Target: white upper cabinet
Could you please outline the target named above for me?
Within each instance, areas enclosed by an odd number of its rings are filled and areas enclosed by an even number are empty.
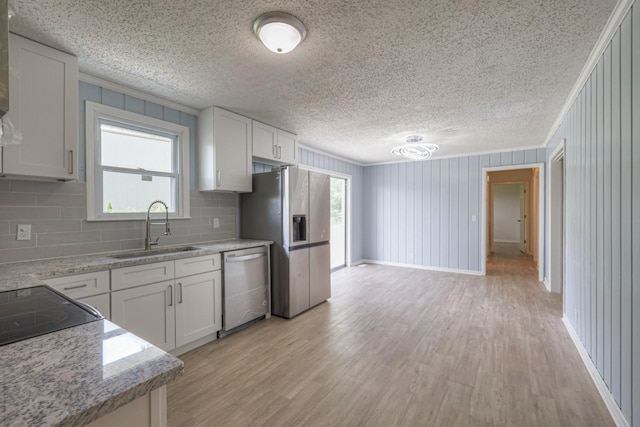
[[[253,156],[256,160],[265,162],[271,164],[284,164],[297,165],[297,136],[293,134],[263,123],[253,120]]]
[[[252,192],[252,120],[243,116],[233,113],[217,107],[211,107],[200,112],[198,120],[198,149],[199,159],[198,178],[200,191],[209,191],[214,190],[240,192]]]
[[[9,53],[10,75],[9,81],[10,105],[8,116],[16,129],[22,133],[23,138],[20,144],[4,146],[2,150],[2,173],[6,175],[15,175],[24,178],[68,180],[77,179],[78,163],[78,66],[76,57],[17,36],[9,34]]]
[[[294,165],[298,165],[298,146],[297,135],[278,129],[278,161],[288,164]]]

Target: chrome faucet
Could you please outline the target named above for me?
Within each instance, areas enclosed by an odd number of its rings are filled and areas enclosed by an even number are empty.
[[[147,212],[146,221],[146,231],[145,246],[145,250],[150,250],[152,246],[157,245],[160,237],[159,235],[154,241],[151,241],[151,225],[165,225],[165,230],[164,235],[166,236],[171,234],[170,229],[168,217],[168,206],[163,201],[159,200],[155,200],[150,204]],[[150,213],[152,206],[158,203],[162,204],[165,208],[165,212],[166,216],[165,218],[165,222],[150,222]]]

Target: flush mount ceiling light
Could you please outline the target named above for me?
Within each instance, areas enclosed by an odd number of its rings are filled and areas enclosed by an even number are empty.
[[[306,35],[306,29],[301,21],[292,15],[282,12],[269,12],[262,15],[255,20],[253,27],[254,32],[267,48],[276,53],[282,54],[290,52],[299,44],[303,41]]]
[[[439,147],[438,145],[431,143],[423,143],[423,137],[420,135],[413,135],[406,138],[406,144],[396,147],[391,150],[392,154],[405,157],[414,160],[426,160],[430,158],[434,152],[438,151]]]

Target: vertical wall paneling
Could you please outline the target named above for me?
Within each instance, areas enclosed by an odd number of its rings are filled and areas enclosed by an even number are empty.
[[[631,252],[632,256],[631,263],[632,267],[631,278],[631,293],[632,321],[631,325],[632,333],[632,364],[631,368],[632,376],[632,418],[634,426],[640,426],[640,5],[636,4],[632,10],[632,21],[635,28],[632,33],[632,70],[633,74],[632,79],[632,121],[631,174],[631,204],[632,220],[631,227],[632,245]]]
[[[450,159],[443,159],[440,163],[440,203],[439,207],[440,225],[439,232],[440,236],[439,259],[439,265],[447,267],[449,266],[449,248],[450,244],[449,237],[449,228],[451,220],[449,214],[450,190],[451,184],[449,178]],[[498,153],[498,158],[500,157]]]
[[[383,188],[383,201],[384,211],[383,209],[384,239],[385,244],[383,248],[384,252],[384,259],[391,261],[391,221],[392,223],[391,214],[391,177],[392,169],[389,167],[383,169],[383,182],[386,183]]]
[[[399,226],[399,222],[401,221],[399,209],[399,164],[392,164],[389,170],[390,177],[389,184],[389,217],[388,221],[389,227],[389,239],[387,240],[389,248],[389,255],[388,259],[392,262],[398,262],[398,249],[400,237],[398,232]]]
[[[597,330],[598,326],[597,307],[598,303],[597,294],[597,214],[598,210],[597,197],[597,106],[598,102],[597,93],[597,67],[593,73],[591,80],[591,130],[590,137],[591,155],[589,167],[590,175],[590,190],[591,196],[589,208],[590,208],[590,241],[589,245],[590,249],[590,271],[591,309],[590,313],[591,323],[591,355],[597,367],[599,365],[597,347]]]
[[[585,299],[586,303],[585,307],[586,323],[585,327],[586,347],[591,358],[595,360],[594,348],[592,346],[592,319],[591,288],[593,278],[591,270],[591,201],[591,161],[592,157],[591,110],[591,94],[593,74],[589,79],[586,85],[585,100],[585,152],[586,156],[585,163],[585,194],[586,196],[584,205],[585,213],[584,235],[585,237],[585,254],[586,256],[584,264]]]
[[[458,251],[458,269],[470,270],[469,260],[470,244],[470,233],[469,226],[470,222],[469,209],[469,187],[467,184],[469,181],[469,157],[463,157],[459,159],[459,179],[458,184],[459,188],[458,193],[459,200],[458,204],[459,212],[459,216],[458,223],[460,227],[458,237],[457,249]]]
[[[398,245],[396,259],[401,263],[406,263],[407,261],[406,255],[407,235],[406,231],[407,227],[407,212],[408,208],[407,203],[408,182],[406,177],[408,164],[398,164],[398,186],[397,193],[398,215],[396,216],[398,224]]]
[[[586,160],[587,156],[586,135],[586,90],[588,86],[585,86],[585,90],[580,93],[579,116],[579,156],[578,173],[580,176],[578,180],[578,194],[583,196],[578,200],[579,206],[580,227],[578,235],[580,242],[576,252],[577,261],[579,269],[578,284],[580,303],[580,335],[587,348],[587,298],[586,285],[587,281],[585,253],[587,234],[587,230],[586,223],[587,219],[586,212],[586,202],[587,198],[586,189],[587,173]]]
[[[604,59],[602,56],[597,65],[596,94],[594,98],[597,104],[596,109],[596,172],[594,175],[596,178],[596,229],[595,263],[596,265],[596,296],[595,300],[596,304],[596,358],[598,371],[603,378],[604,376],[604,260],[604,148]]]
[[[400,246],[404,251],[405,263],[415,263],[414,243],[416,234],[415,233],[415,225],[414,210],[416,190],[415,187],[416,183],[415,178],[415,162],[407,164],[405,176],[406,184],[405,188],[406,200],[406,206],[404,232],[406,236],[406,244]]]
[[[422,166],[423,188],[422,207],[422,211],[420,214],[423,232],[423,239],[421,243],[422,265],[431,265],[431,254],[433,225],[432,223],[437,220],[432,214],[434,195],[432,188],[433,174],[433,162],[421,162]]]
[[[426,262],[426,265],[434,265],[441,266],[439,255],[441,251],[440,240],[440,231],[442,227],[440,212],[440,194],[442,190],[440,185],[441,169],[441,161],[431,163],[431,170],[432,174],[431,185],[430,205],[431,209],[431,235],[429,253],[429,258]]]
[[[423,180],[423,168],[426,162],[415,162],[415,171],[414,180],[415,184],[414,221],[414,233],[415,237],[413,249],[414,255],[413,263],[417,264],[422,262],[423,252],[423,235],[428,228],[429,227],[424,227],[423,208],[424,189]]]
[[[621,218],[620,214],[621,202],[620,196],[621,192],[621,177],[620,173],[621,165],[621,129],[620,98],[621,94],[620,79],[620,29],[614,36],[611,43],[612,66],[611,81],[611,122],[612,126],[611,133],[611,169],[612,173],[611,180],[611,205],[612,209],[611,216],[612,263],[611,274],[612,305],[611,309],[612,315],[612,325],[611,348],[612,355],[611,378],[611,390],[617,403],[621,405],[621,357],[620,353],[621,347],[621,230]]]
[[[382,174],[382,166],[375,166],[376,188],[377,190],[376,195],[376,199],[378,214],[376,226],[377,226],[377,245],[376,250],[378,255],[376,259],[386,260],[384,251],[385,245],[385,235],[384,230],[385,224],[384,211],[385,207],[384,202],[384,180]]]
[[[468,269],[472,271],[480,271],[480,232],[481,216],[479,211],[481,190],[480,186],[482,182],[481,172],[479,166],[479,156],[473,156],[468,159],[469,166],[467,179],[473,184],[473,177],[480,177],[475,184],[468,186],[469,205],[469,214],[466,221],[471,221],[469,236],[469,260]],[[475,216],[475,222],[469,217]]]
[[[632,389],[631,384],[632,372],[631,353],[632,349],[631,310],[631,213],[631,123],[631,93],[632,89],[631,74],[631,14],[624,19],[621,28],[621,231],[621,368],[621,408],[627,419],[631,419],[632,398],[631,393]]]
[[[611,285],[612,279],[611,262],[612,245],[611,238],[611,196],[612,192],[611,183],[611,44],[605,49],[603,67],[603,110],[604,115],[603,130],[603,201],[604,205],[603,220],[603,236],[604,242],[603,247],[604,255],[602,259],[604,268],[603,275],[604,297],[603,296],[604,313],[603,346],[604,379],[607,386],[611,388],[611,355],[612,318]]]
[[[458,248],[458,244],[460,228],[459,213],[459,158],[453,158],[449,160],[449,181],[450,185],[449,192],[449,215],[450,219],[448,240],[449,244],[449,258],[447,264],[449,268],[459,269]]]

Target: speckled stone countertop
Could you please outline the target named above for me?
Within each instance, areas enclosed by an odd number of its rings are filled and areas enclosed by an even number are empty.
[[[154,262],[158,262],[211,254],[266,245],[273,242],[259,240],[238,239],[232,240],[208,243],[201,243],[176,247],[158,247],[153,250],[146,252],[142,250],[57,258],[4,264],[0,264],[0,291],[10,290],[42,285],[42,279],[104,270]],[[187,247],[196,249],[187,251],[170,252],[173,249],[177,249]],[[112,256],[121,256],[129,253],[133,256],[129,258],[115,258]]]
[[[83,425],[97,419],[171,381],[182,374],[183,364],[180,360],[106,320],[101,320],[0,347],[0,426],[52,426]],[[251,240],[232,240],[228,241],[191,245],[198,249],[180,252],[162,252],[169,248],[160,248],[142,256],[120,259],[110,257],[119,253],[68,257],[7,264],[0,264],[0,291],[31,287],[43,284],[41,279],[204,255],[271,244],[271,242]]]
[[[142,396],[180,376],[183,370],[183,362],[106,320],[101,320],[0,347],[1,426],[78,426],[86,424]]]

